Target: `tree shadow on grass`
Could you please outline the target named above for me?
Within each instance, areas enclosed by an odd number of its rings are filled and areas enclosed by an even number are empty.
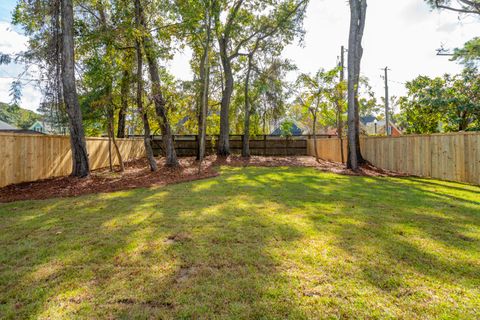
[[[244,204],[259,200],[224,187],[206,188],[192,196],[193,182],[159,189],[143,189],[113,194],[56,200],[18,203],[0,206],[2,229],[0,284],[0,313],[4,318],[53,317],[134,318],[207,318],[215,315],[225,318],[235,318],[239,315],[249,318],[257,318],[266,313],[279,318],[298,313],[289,286],[289,279],[279,268],[279,263],[269,250],[277,246],[279,241],[284,245],[298,238],[301,234],[285,222],[276,222],[273,216]],[[278,305],[271,304],[280,301]]]
[[[444,198],[409,180],[342,176],[320,173],[311,169],[263,168],[226,168],[219,178],[164,187],[67,199],[17,203],[0,206],[0,315],[6,318],[73,317],[106,318],[303,318],[374,316],[378,304],[393,305],[405,297],[416,302],[441,284],[470,292],[479,279],[475,267],[479,261],[469,254],[478,246],[479,213],[470,196],[458,199]],[[374,299],[362,299],[364,290],[375,290]],[[472,300],[455,302],[468,307]],[[411,305],[411,312],[426,312]],[[422,284],[410,282],[416,276]],[[452,302],[445,310],[451,310],[456,306]],[[475,234],[466,240],[473,227]],[[449,253],[459,255],[446,258]],[[379,317],[387,315],[380,310]]]
[[[342,199],[342,206],[350,209],[345,214],[346,222],[337,228],[335,243],[349,258],[356,262],[360,272],[356,272],[357,281],[364,281],[377,290],[384,301],[385,310],[398,310],[395,312],[417,316],[424,314],[434,318],[445,314],[456,317],[468,318],[473,316],[478,305],[472,297],[477,294],[480,283],[480,256],[477,251],[480,246],[480,206],[473,200],[476,190],[469,189],[462,190],[465,194],[461,196],[448,197],[450,185],[436,192],[428,190],[420,183],[406,179],[389,179],[379,178],[349,177],[348,182],[335,190],[339,196],[353,192],[356,200]],[[456,191],[460,188],[453,186]],[[384,316],[389,314],[385,311]]]

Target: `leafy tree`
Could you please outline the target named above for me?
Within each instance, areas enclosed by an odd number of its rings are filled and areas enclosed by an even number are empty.
[[[335,124],[336,120],[336,109],[333,107],[332,98],[336,93],[336,78],[338,75],[338,69],[336,68],[330,71],[320,70],[313,76],[306,74],[301,74],[297,80],[297,86],[299,87],[299,91],[297,95],[297,102],[303,110],[303,114],[310,114],[312,118],[313,129],[312,133],[315,147],[317,141],[316,130],[318,115],[321,113],[324,125]],[[316,160],[319,161],[318,151],[316,147],[315,152]]]
[[[27,129],[35,123],[35,121],[40,120],[41,116],[29,110],[26,110],[14,105],[0,102],[0,120],[13,125],[14,126],[23,129]]]
[[[140,34],[140,39],[143,45],[147,62],[151,83],[151,88],[152,98],[155,105],[155,110],[158,118],[159,124],[162,134],[162,140],[166,156],[166,166],[173,167],[177,167],[179,164],[177,158],[173,140],[173,134],[167,111],[166,104],[161,84],[160,73],[157,58],[157,54],[159,49],[154,41],[151,32],[149,31],[145,14],[141,0],[135,0],[135,15],[139,22],[140,23],[136,25],[141,27],[141,29],[137,30]]]
[[[273,57],[269,54],[265,53],[264,57],[256,61],[255,66],[255,77],[252,84],[249,95],[249,100],[252,107],[251,114],[253,125],[251,132],[254,134],[269,134],[269,123],[275,124],[286,114],[288,107],[287,101],[294,91],[291,84],[285,80],[287,72],[296,70],[296,66],[288,60],[281,59],[277,57]],[[245,97],[241,97],[240,103],[244,102]]]
[[[292,130],[294,127],[294,122],[290,120],[286,120],[281,123],[280,128],[281,136],[284,137],[288,137],[292,136]]]
[[[456,60],[470,68],[480,67],[480,37],[477,37],[465,43],[463,48],[455,48],[453,59]]]
[[[378,114],[383,110],[379,105],[373,89],[369,83],[369,79],[365,77],[361,77],[359,85],[358,102],[358,109],[360,117]]]
[[[250,157],[249,143],[250,139],[250,122],[251,118],[250,97],[250,84],[252,73],[254,70],[254,62],[257,57],[257,53],[260,49],[265,53],[272,50],[272,55],[279,55],[285,46],[289,44],[298,35],[303,35],[303,31],[297,27],[302,24],[308,0],[295,1],[283,2],[278,8],[274,10],[270,16],[263,17],[261,24],[262,24],[261,31],[251,40],[251,44],[247,48],[247,63],[245,79],[244,92],[245,109],[244,112],[244,134],[242,150],[242,157]]]
[[[278,9],[284,7],[290,8],[292,3],[296,5],[299,1],[285,0],[239,0],[233,1],[219,0],[214,2],[213,18],[215,33],[217,39],[220,59],[223,71],[221,108],[220,115],[220,135],[218,146],[217,154],[221,156],[228,156],[230,152],[229,144],[230,124],[229,120],[230,110],[230,105],[235,83],[233,64],[241,54],[241,50],[247,45],[262,35],[269,32],[272,28],[268,18],[279,13]],[[300,1],[300,3],[306,3],[306,1]],[[276,23],[272,29],[276,29]]]
[[[211,66],[214,62],[212,61],[213,39],[213,21],[212,19],[215,1],[211,0],[194,1],[184,0],[177,0],[176,3],[181,16],[182,34],[193,49],[194,55],[191,65],[196,74],[196,100],[198,111],[198,149],[197,158],[200,167],[205,155],[207,126],[207,121],[210,97]]]
[[[476,69],[465,69],[462,74],[453,76],[447,75],[433,79],[425,76],[421,76],[407,83],[408,94],[400,99],[401,113],[401,120],[408,133],[415,133],[419,134],[439,132],[441,130],[457,132],[457,131],[478,130],[480,115],[480,77]]]
[[[77,94],[75,79],[74,32],[73,25],[74,27],[73,0],[63,0],[61,3],[61,15],[62,45],[61,49],[62,55],[62,86],[65,107],[69,120],[69,124],[73,163],[72,176],[79,177],[85,177],[90,174],[88,154],[86,144],[81,111]]]
[[[13,22],[23,27],[25,32],[30,39],[28,52],[21,56],[22,60],[29,63],[36,63],[39,69],[46,100],[44,106],[54,106],[58,110],[64,110],[68,117],[73,162],[72,175],[78,177],[85,177],[89,175],[89,166],[81,111],[77,91],[75,76],[75,60],[74,51],[75,47],[74,34],[74,13],[72,0],[56,1],[41,0],[35,1],[19,0],[14,13]]]

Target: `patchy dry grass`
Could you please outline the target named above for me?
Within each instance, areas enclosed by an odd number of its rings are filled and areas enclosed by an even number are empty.
[[[432,180],[341,176],[304,168],[223,168],[221,176],[213,179],[163,187],[53,200],[19,202],[0,205],[0,318],[76,318],[253,319],[320,319],[324,318],[439,319],[479,319],[480,308],[480,188]]]

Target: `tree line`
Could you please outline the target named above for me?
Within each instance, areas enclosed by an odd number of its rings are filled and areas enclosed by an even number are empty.
[[[305,33],[303,26],[308,0],[90,0],[75,2],[71,0],[19,0],[13,15],[13,23],[22,26],[29,39],[29,50],[17,58],[35,69],[39,75],[44,99],[40,108],[52,124],[68,124],[73,158],[72,176],[84,177],[90,173],[84,135],[106,133],[113,143],[117,156],[121,158],[115,139],[127,136],[127,128],[143,135],[147,158],[152,171],[158,170],[151,147],[150,135],[157,133],[162,134],[167,166],[179,166],[173,142],[173,133],[198,133],[198,158],[200,166],[205,155],[206,134],[219,134],[217,154],[224,157],[230,155],[229,136],[232,132],[244,134],[242,156],[249,157],[249,139],[252,134],[267,133],[271,123],[279,124],[286,114],[309,118],[315,138],[317,124],[328,119],[341,136],[346,132],[348,143],[347,163],[349,168],[357,170],[363,161],[359,142],[361,113],[375,108],[376,104],[367,80],[361,77],[362,41],[366,22],[367,0],[349,0],[350,14],[347,67],[342,64],[330,70],[321,70],[314,74],[301,74],[293,86],[285,80],[286,73],[296,69],[291,61],[281,58],[285,47],[297,41],[301,42]],[[192,52],[190,63],[194,79],[179,82],[164,65],[187,46]],[[458,59],[472,60],[471,43],[456,52]],[[450,1],[429,1],[432,6],[450,6]],[[9,58],[0,56],[4,64]]]

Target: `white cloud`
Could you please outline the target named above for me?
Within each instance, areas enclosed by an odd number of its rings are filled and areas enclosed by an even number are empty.
[[[13,28],[11,24],[7,22],[0,21],[0,52],[4,53],[11,54],[17,53],[26,49],[27,39],[24,35],[22,35],[13,30]]]
[[[460,66],[444,57],[438,57],[435,50],[443,44],[447,48],[453,48],[461,45],[478,34],[478,21],[467,23],[459,23],[457,15],[447,12],[432,12],[422,0],[407,0],[403,1],[387,0],[371,0],[368,2],[367,19],[364,40],[364,55],[362,63],[362,74],[369,78],[378,96],[382,96],[384,91],[381,68],[387,66],[391,69],[390,78],[394,81],[390,83],[392,95],[401,95],[405,93],[404,86],[400,83],[411,80],[420,74],[436,76],[446,73],[455,73],[461,70]],[[294,60],[302,72],[314,72],[321,67],[326,68],[334,68],[341,44],[347,46],[348,42],[349,12],[347,1],[329,0],[311,2],[305,24],[308,33],[306,39],[306,47],[290,46],[286,51],[286,56]],[[448,25],[453,32],[440,32],[442,28],[446,31]]]

